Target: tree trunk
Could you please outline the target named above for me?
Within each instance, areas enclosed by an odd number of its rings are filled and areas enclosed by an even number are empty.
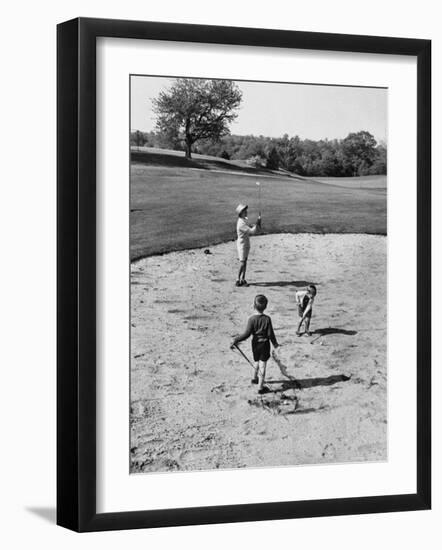
[[[191,154],[191,147],[192,145],[190,141],[186,140],[185,143],[185,157],[189,159],[193,158],[192,157]]]

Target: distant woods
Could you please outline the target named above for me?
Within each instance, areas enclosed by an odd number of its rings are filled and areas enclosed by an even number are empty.
[[[350,133],[345,139],[323,140],[316,141],[285,135],[279,139],[262,136],[251,136],[227,135],[217,140],[203,139],[192,148],[195,153],[223,158],[229,160],[243,160],[253,166],[287,170],[303,176],[355,176],[387,174],[387,146],[383,143],[378,143],[369,132],[361,131],[356,133]],[[131,145],[149,147],[165,148],[177,150],[185,150],[180,142],[171,143],[163,134],[156,132],[144,132],[134,131],[130,137]]]

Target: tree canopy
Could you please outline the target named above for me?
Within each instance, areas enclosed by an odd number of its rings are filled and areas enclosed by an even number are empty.
[[[170,89],[160,92],[158,98],[153,99],[153,110],[156,116],[156,130],[167,141],[175,144],[180,142],[184,144],[186,157],[191,159],[192,145],[198,141],[203,140],[216,141],[230,133],[228,125],[238,116],[237,111],[241,102],[242,94],[239,88],[234,82],[226,80],[176,79]]]
[[[362,131],[355,133],[350,133],[341,143],[342,150],[344,170],[352,176],[356,176],[367,171],[374,163],[376,156],[376,146],[377,144],[375,139],[368,131]]]

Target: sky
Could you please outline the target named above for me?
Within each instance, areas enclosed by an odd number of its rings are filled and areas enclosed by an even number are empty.
[[[231,133],[239,135],[261,135],[271,137],[280,137],[287,133],[291,137],[297,135],[302,139],[342,139],[352,132],[363,130],[369,131],[377,140],[387,142],[387,89],[303,84],[293,84],[235,81],[243,93],[243,98],[237,119],[230,126]],[[154,130],[155,124],[151,100],[157,97],[159,92],[170,87],[174,79],[162,77],[131,76],[131,130],[149,131]]]

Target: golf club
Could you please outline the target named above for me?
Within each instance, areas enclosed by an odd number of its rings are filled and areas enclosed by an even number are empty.
[[[231,349],[235,349],[240,352],[240,353],[254,370],[256,370],[254,365],[253,364],[243,351],[235,344],[231,347]]]

